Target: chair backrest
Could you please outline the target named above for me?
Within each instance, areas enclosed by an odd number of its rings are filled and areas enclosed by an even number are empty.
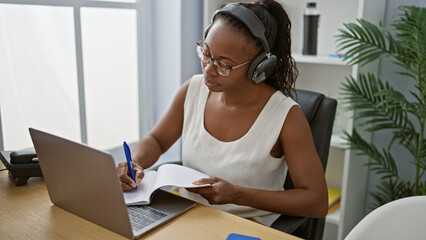
[[[346,237],[345,240],[355,240],[384,239],[389,240],[412,239],[426,239],[426,196],[414,196],[396,200],[381,206],[372,211],[357,224]]]
[[[296,90],[296,95],[292,97],[300,106],[305,115],[310,126],[315,146],[325,172],[327,163],[333,126],[336,112],[337,102],[335,99],[327,97],[320,93],[306,90]],[[325,222],[325,218],[306,218],[285,216],[283,215],[273,223],[271,227],[281,230],[306,239],[322,239]],[[290,174],[288,174],[284,184],[284,189],[292,189],[294,186]]]
[[[329,153],[331,138],[334,122],[337,105],[337,101],[335,99],[327,97],[320,93],[306,90],[296,90],[295,100],[300,106],[305,115],[310,126],[315,146],[325,173]],[[325,222],[325,218],[310,218],[306,224],[305,224],[297,231],[301,233],[303,238],[320,240],[323,236]],[[289,174],[285,182],[285,188],[294,188],[290,174]]]
[[[335,99],[327,97],[320,93],[311,91],[298,89],[295,96],[293,98],[300,106],[310,126],[315,146],[325,172],[327,163],[329,152],[331,138],[334,122],[337,104]],[[284,186],[285,189],[294,188],[290,175],[288,175]]]

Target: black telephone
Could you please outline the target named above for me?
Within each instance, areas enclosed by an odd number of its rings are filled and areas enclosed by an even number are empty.
[[[42,173],[40,167],[37,156],[35,151],[0,151],[0,158],[8,171],[9,171],[9,175],[16,185],[19,186],[26,184],[30,177],[42,177]]]

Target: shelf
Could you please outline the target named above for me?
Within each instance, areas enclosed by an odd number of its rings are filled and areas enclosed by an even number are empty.
[[[335,65],[339,65],[346,66],[346,64],[341,58],[337,58],[326,56],[311,56],[303,55],[299,53],[296,53],[292,55],[296,62],[297,63],[311,63],[322,64]]]
[[[328,215],[326,217],[326,222],[332,224],[338,225],[340,222],[340,209],[341,208],[337,209]]]
[[[342,149],[346,149],[348,146],[346,145],[347,141],[340,135],[335,135],[333,134],[331,138],[331,141],[330,146],[333,147]]]

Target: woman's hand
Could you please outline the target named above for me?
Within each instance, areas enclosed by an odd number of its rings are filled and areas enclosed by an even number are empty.
[[[210,184],[211,186],[204,187],[198,188],[193,188],[187,189],[188,191],[199,194],[207,200],[211,204],[223,204],[234,203],[240,194],[238,185],[234,185],[222,179],[215,177],[209,178],[204,178],[192,183],[196,185]]]
[[[128,162],[122,162],[120,163],[119,163],[116,169],[118,175],[120,179],[123,191],[130,191],[134,190],[137,185],[139,185],[139,184],[144,176],[143,168],[136,163],[132,161],[132,166],[134,171],[135,177],[136,182],[132,180],[129,169],[127,163]]]

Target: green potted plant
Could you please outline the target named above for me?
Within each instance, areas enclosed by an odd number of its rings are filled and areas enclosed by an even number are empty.
[[[359,18],[356,23],[344,24],[344,29],[339,29],[339,35],[336,36],[339,50],[344,52],[344,59],[351,65],[358,64],[362,66],[383,58],[390,58],[394,64],[402,67],[403,71],[394,73],[409,79],[409,83],[415,86],[416,90],[409,92],[415,101],[410,101],[405,96],[386,81],[380,79],[372,73],[359,74],[357,81],[351,76],[347,77],[345,82],[341,86],[341,93],[344,105],[349,109],[354,111],[354,117],[359,123],[353,130],[351,134],[344,132],[345,137],[351,149],[355,149],[357,154],[368,156],[371,160],[367,164],[371,166],[370,170],[381,176],[381,181],[378,185],[376,191],[371,193],[375,200],[376,207],[397,199],[410,196],[426,194],[426,181],[424,176],[426,169],[426,144],[425,137],[426,99],[426,8],[410,6],[402,6],[398,8],[402,12],[399,18],[391,23],[395,33],[392,34],[380,24],[379,26]],[[380,149],[362,137],[357,127],[372,133],[387,130],[392,132],[392,136],[387,143],[387,147]],[[415,175],[412,180],[403,179],[399,174],[396,161],[415,165]],[[395,145],[399,145],[408,150],[409,155],[401,159],[395,159],[391,150]]]

